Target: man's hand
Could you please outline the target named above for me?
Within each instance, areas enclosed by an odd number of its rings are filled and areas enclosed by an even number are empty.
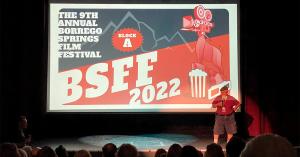
[[[233,106],[233,108],[234,112],[238,112],[236,111],[239,109],[240,105],[236,106]]]
[[[213,106],[218,107],[222,107],[222,102],[218,102],[220,103],[217,103]]]

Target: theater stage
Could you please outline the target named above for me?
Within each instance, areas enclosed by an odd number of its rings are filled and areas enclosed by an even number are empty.
[[[141,152],[149,153],[153,152],[157,149],[161,148],[168,149],[171,144],[177,143],[182,146],[186,145],[190,145],[195,146],[199,150],[204,151],[207,145],[213,142],[212,136],[198,136],[186,134],[161,133],[160,133],[158,134],[151,134],[129,135],[94,135],[75,138],[44,139],[44,140],[34,142],[33,146],[38,146],[40,147],[45,146],[49,146],[54,149],[60,145],[62,145],[69,151],[76,151],[81,149],[85,149],[94,152],[99,152],[102,147],[107,143],[114,143],[118,148],[122,144],[129,143],[137,147],[137,149]],[[225,147],[225,139],[221,140],[221,144],[224,149]]]

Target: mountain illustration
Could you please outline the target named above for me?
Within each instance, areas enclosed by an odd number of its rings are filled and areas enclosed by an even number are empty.
[[[120,21],[118,24],[114,23],[115,22],[110,21],[103,30],[103,32],[100,38],[101,48],[99,47],[104,52],[110,49],[111,49],[111,40],[110,43],[103,43],[104,39],[105,40],[111,39],[112,34],[116,31],[123,28],[133,28],[139,30],[142,34],[144,38],[143,44],[141,48],[138,49],[134,52],[147,52],[176,45],[185,43],[189,51],[192,52],[194,51],[192,47],[189,46],[187,41],[179,31],[176,31],[173,35],[169,37],[165,35],[157,38],[155,30],[152,27],[145,22],[138,20],[129,10]],[[105,45],[110,45],[108,46]]]
[[[59,70],[61,71],[71,69],[75,67],[102,62],[108,60],[120,58],[134,55],[139,54],[144,52],[148,52],[181,44],[185,44],[188,51],[192,53],[195,50],[188,43],[188,42],[185,38],[190,32],[188,33],[176,31],[170,35],[166,35],[158,36],[159,33],[148,24],[145,22],[137,18],[129,11],[127,11],[122,18],[122,19],[117,22],[109,21],[106,26],[102,26],[102,33],[99,37],[99,42],[95,43],[82,43],[82,51],[100,51],[103,57],[99,58],[86,58],[83,60],[79,58],[59,58]],[[122,53],[118,50],[113,47],[112,42],[112,37],[113,33],[124,28],[132,28],[140,31],[143,36],[143,41],[142,46],[134,51],[130,52]],[[191,40],[193,38],[186,38]]]

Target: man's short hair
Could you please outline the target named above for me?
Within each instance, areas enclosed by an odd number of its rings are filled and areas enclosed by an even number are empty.
[[[228,90],[228,86],[224,86],[219,90],[222,91]]]

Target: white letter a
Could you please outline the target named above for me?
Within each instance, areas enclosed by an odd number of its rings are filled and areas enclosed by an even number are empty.
[[[132,45],[130,39],[131,38],[125,38],[125,40],[123,46],[124,47],[132,47]]]

